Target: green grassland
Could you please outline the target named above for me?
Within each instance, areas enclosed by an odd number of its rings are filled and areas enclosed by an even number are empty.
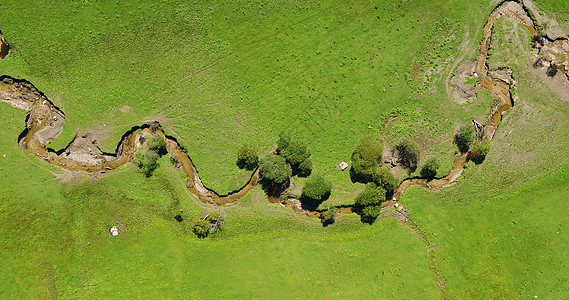
[[[383,117],[393,112],[401,112],[402,116],[390,131],[391,145],[402,135],[424,140],[424,151],[437,151],[450,169],[452,145],[427,140],[447,134],[446,142],[457,123],[469,121],[472,112],[456,104],[445,92],[442,84],[432,84],[437,77],[444,78],[447,72],[440,70],[426,79],[428,70],[443,68],[460,54],[457,50],[468,32],[471,36],[484,22],[492,8],[484,3],[450,1],[434,4],[421,1],[394,1],[380,5],[371,1],[312,1],[204,3],[189,4],[176,2],[116,4],[109,2],[65,2],[47,3],[40,8],[37,3],[13,2],[1,3],[2,31],[14,48],[13,54],[2,62],[1,72],[31,81],[66,112],[66,124],[62,136],[50,146],[58,150],[68,144],[77,130],[102,132],[102,150],[113,151],[121,135],[131,127],[150,119],[160,119],[189,151],[206,186],[223,193],[238,189],[250,175],[235,166],[235,152],[243,143],[254,143],[266,152],[273,150],[279,131],[292,131],[307,139],[313,153],[314,171],[332,179],[334,188],[330,202],[341,203],[356,196],[348,175],[334,169],[340,161],[348,161],[355,143],[364,135],[377,132]],[[426,70],[413,73],[415,66]]]
[[[79,1],[19,1],[0,2],[0,29],[14,50],[0,64],[0,73],[29,80],[67,114],[63,135],[49,146],[59,150],[73,138],[76,130],[100,132],[102,150],[112,152],[125,130],[155,118],[186,147],[206,186],[222,193],[241,187],[251,175],[235,166],[235,151],[243,144],[252,142],[268,154],[282,130],[295,132],[307,140],[313,154],[314,172],[333,180],[332,197],[322,206],[352,203],[361,186],[352,184],[348,174],[334,169],[340,161],[349,161],[354,145],[365,135],[377,133],[386,115],[398,114],[383,132],[389,147],[405,136],[417,140],[423,151],[422,161],[436,155],[442,163],[441,176],[450,169],[455,148],[451,143],[453,131],[473,117],[483,119],[493,101],[486,92],[462,106],[446,93],[444,83],[456,60],[475,58],[482,28],[496,1],[275,1],[194,2],[176,1]],[[41,162],[19,148],[16,141],[24,126],[25,113],[0,102],[0,175],[0,298],[124,298],[141,297],[226,298],[439,298],[439,292],[425,244],[405,225],[383,215],[372,225],[363,225],[353,216],[344,216],[328,228],[267,202],[259,186],[237,204],[221,208],[227,223],[222,231],[204,240],[194,237],[188,221],[212,208],[186,193],[183,175],[172,168],[166,157],[150,179],[128,166],[96,178],[89,175],[62,183],[51,174],[62,172]],[[488,65],[512,68],[517,83],[515,92],[519,100],[500,125],[491,151],[483,165],[469,164],[461,183],[439,193],[412,188],[400,199],[433,243],[450,298],[567,298],[567,214],[569,194],[568,123],[569,107],[548,88],[538,70],[531,68],[529,35],[518,25],[520,44],[513,40],[511,23],[499,21]],[[549,0],[544,8],[562,15],[569,9]],[[119,221],[125,230],[115,239],[107,231]],[[180,224],[172,218],[179,212],[185,219]]]

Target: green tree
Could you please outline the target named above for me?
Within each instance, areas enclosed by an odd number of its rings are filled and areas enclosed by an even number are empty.
[[[167,153],[166,144],[166,143],[163,137],[159,135],[155,134],[150,136],[146,138],[146,145],[148,149],[153,151],[160,155],[161,156]]]
[[[352,181],[365,183],[373,180],[373,176],[377,169],[379,160],[381,159],[383,152],[383,145],[378,139],[367,137],[361,140],[356,146],[352,154],[352,165],[350,171],[352,177]]]
[[[414,171],[417,167],[417,163],[420,158],[420,149],[418,145],[414,142],[410,140],[402,140],[396,147],[397,154],[400,162],[407,168]]]
[[[156,135],[152,135],[145,138],[145,142],[142,147],[137,153],[135,157],[134,162],[138,167],[139,169],[146,177],[150,177],[153,173],[159,166],[158,159],[163,155],[167,153],[166,144],[162,136]]]
[[[258,151],[252,146],[247,144],[245,145],[244,145],[238,150],[237,155],[237,166],[240,168],[250,170],[254,170],[258,165],[259,160],[258,153]]]
[[[420,172],[421,176],[422,176],[426,178],[433,178],[435,177],[440,166],[440,165],[436,158],[434,157],[430,157],[425,163],[422,168]]]
[[[306,143],[302,140],[295,136],[290,135],[282,132],[279,137],[277,144],[277,153],[286,159],[286,160],[291,166],[295,168],[299,165],[304,161],[309,158],[311,154]]]
[[[472,161],[478,164],[482,163],[485,159],[486,155],[488,154],[491,149],[492,146],[491,141],[486,141],[484,142],[479,142],[475,143],[472,147],[471,153],[472,157]]]
[[[310,158],[307,158],[307,159],[300,163],[297,169],[297,175],[300,177],[309,177],[312,171],[312,162]]]
[[[455,136],[455,143],[458,147],[459,149],[462,153],[466,153],[469,149],[475,139],[475,131],[474,126],[470,125],[463,125],[459,130]]]
[[[378,186],[374,183],[367,183],[365,190],[358,195],[355,200],[355,205],[356,211],[361,217],[362,222],[367,223],[373,223],[381,211],[381,204],[385,199],[386,195],[386,191],[380,186]]]
[[[373,176],[373,182],[377,185],[382,187],[386,190],[388,194],[391,194],[397,186],[397,181],[393,174],[392,174],[386,166],[381,166],[383,167],[377,168],[377,169]]]
[[[302,190],[301,200],[303,205],[304,206],[311,209],[315,209],[324,201],[329,197],[331,192],[332,186],[331,182],[325,178],[319,175],[314,175],[309,177],[304,186]]]
[[[275,183],[282,183],[289,179],[292,175],[292,171],[290,166],[283,157],[274,154],[270,154],[262,159],[259,164],[260,173],[263,179],[271,181]]]
[[[326,226],[335,222],[335,217],[338,211],[336,207],[333,207],[328,209],[321,214],[321,218],[324,226]]]
[[[139,169],[146,177],[150,177],[153,173],[159,166],[158,161],[159,157],[160,157],[158,153],[145,147],[144,147],[138,151],[135,157],[135,163]]]

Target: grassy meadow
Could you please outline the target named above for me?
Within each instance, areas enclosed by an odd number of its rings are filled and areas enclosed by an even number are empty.
[[[187,149],[205,185],[223,194],[241,187],[251,174],[237,168],[235,153],[245,142],[257,145],[265,154],[274,149],[279,132],[292,131],[307,140],[312,153],[314,172],[330,179],[334,185],[330,199],[323,206],[352,203],[362,186],[351,183],[348,172],[336,170],[337,163],[349,160],[354,146],[364,135],[377,134],[386,115],[398,115],[383,131],[386,144],[392,148],[404,136],[419,142],[423,161],[434,155],[443,163],[439,175],[446,174],[452,164],[454,130],[474,118],[484,120],[493,101],[485,91],[464,105],[455,102],[444,86],[460,60],[475,58],[482,28],[497,1],[240,1],[222,2],[200,1],[16,1],[0,2],[0,29],[13,50],[0,64],[0,74],[29,80],[66,113],[66,125],[60,138],[48,145],[56,150],[65,147],[78,131],[96,132],[103,151],[113,152],[122,134],[132,127],[155,119]],[[0,102],[0,190],[0,298],[214,298],[388,298],[429,299],[441,297],[425,244],[406,226],[382,215],[373,225],[364,225],[352,214],[327,227],[268,202],[259,186],[237,204],[221,208],[227,223],[221,232],[202,240],[191,232],[189,221],[212,208],[186,193],[183,176],[164,157],[153,177],[147,178],[130,165],[98,177],[84,175],[62,182],[54,176],[62,171],[44,164],[19,148],[16,140],[24,128],[25,112]],[[482,165],[469,164],[461,184],[438,193],[412,187],[400,200],[437,247],[433,250],[446,282],[446,294],[451,298],[567,298],[567,231],[569,188],[568,128],[569,108],[562,96],[549,88],[545,75],[532,68],[529,37],[522,27],[500,20],[489,63],[492,68],[506,66],[513,70],[518,100],[498,129],[491,153]],[[569,6],[552,1],[535,0],[549,14],[567,16]],[[107,231],[118,223],[124,231],[115,239]],[[176,222],[174,215],[181,214],[185,221]]]

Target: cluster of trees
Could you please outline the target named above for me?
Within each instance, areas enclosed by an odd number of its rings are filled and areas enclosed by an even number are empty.
[[[259,170],[262,178],[261,182],[266,192],[271,195],[279,195],[286,187],[291,177],[297,175],[301,177],[308,177],[312,172],[312,163],[310,158],[311,154],[307,144],[301,139],[295,136],[284,133],[280,134],[275,153],[267,155],[259,161]]]
[[[152,176],[153,172],[157,169],[159,165],[158,161],[160,157],[167,153],[166,147],[166,143],[162,137],[158,135],[152,135],[145,138],[145,142],[142,148],[137,153],[134,161],[137,166],[142,173],[147,177]]]

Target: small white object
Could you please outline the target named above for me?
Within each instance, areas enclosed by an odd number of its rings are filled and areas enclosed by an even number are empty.
[[[118,229],[116,227],[112,227],[110,230],[111,235],[113,236],[117,236],[118,234]]]
[[[6,156],[4,153],[3,157],[5,158]]]
[[[338,166],[343,172],[346,168],[347,170],[348,164],[346,162],[342,161]]]
[[[396,208],[400,206],[399,205],[398,203],[395,203],[395,206]]]
[[[478,74],[475,72],[473,73],[474,77],[478,77]]]

